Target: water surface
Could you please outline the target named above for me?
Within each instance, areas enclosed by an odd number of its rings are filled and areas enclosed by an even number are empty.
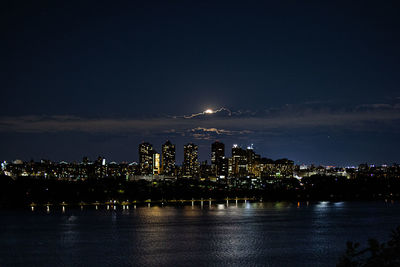
[[[0,266],[189,266],[216,266],[227,265],[240,266],[244,265],[257,266],[334,266],[338,258],[345,251],[345,242],[349,240],[365,243],[370,236],[383,241],[389,239],[390,231],[400,224],[400,203],[370,202],[333,202],[301,203],[275,202],[271,203],[231,203],[228,207],[223,204],[209,206],[161,207],[139,207],[135,209],[111,211],[104,208],[67,209],[65,213],[61,213],[61,208],[53,207],[49,214],[39,207],[34,211],[0,211]]]

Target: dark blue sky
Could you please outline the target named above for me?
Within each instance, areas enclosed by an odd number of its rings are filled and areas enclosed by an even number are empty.
[[[400,104],[400,4],[396,1],[355,2],[321,1],[200,1],[141,1],[3,1],[0,5],[0,83],[2,104],[0,108],[0,158],[6,160],[18,158],[26,159],[80,160],[85,154],[92,158],[102,154],[111,160],[137,160],[137,145],[144,140],[154,143],[157,149],[168,138],[178,145],[178,161],[182,160],[183,144],[190,141],[200,144],[200,159],[209,159],[210,142],[218,139],[230,146],[235,142],[245,146],[253,142],[257,152],[270,158],[289,157],[297,162],[343,165],[365,162],[386,163],[399,162]],[[185,119],[178,116],[200,113],[208,108],[217,109],[222,107],[229,109],[214,114]]]

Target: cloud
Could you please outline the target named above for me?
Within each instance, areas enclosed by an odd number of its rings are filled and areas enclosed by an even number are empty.
[[[190,119],[201,116],[209,116],[213,114],[216,114],[222,112],[227,112],[227,115],[230,116],[232,115],[232,113],[228,108],[222,107],[216,110],[208,109],[202,112],[190,114],[190,115],[172,116],[171,117],[176,119],[179,118]]]
[[[248,130],[236,131],[227,130],[223,129],[211,128],[198,127],[190,130],[193,132],[199,131],[211,133],[215,133],[219,135],[225,135],[242,134],[248,134],[252,132]]]
[[[190,135],[196,138],[210,138],[214,136],[234,136],[269,133],[278,133],[282,131],[301,129],[317,129],[330,128],[355,131],[399,131],[400,109],[395,105],[379,104],[364,106],[358,106],[351,109],[335,109],[327,107],[321,108],[311,108],[307,106],[286,106],[279,109],[267,110],[259,112],[241,111],[229,112],[224,115],[220,112],[228,109],[222,108],[211,114],[190,117],[168,116],[145,118],[87,118],[71,116],[32,116],[4,117],[0,118],[0,132],[36,133],[53,132],[113,133],[125,133],[141,135],[155,135],[159,134],[180,135]]]
[[[248,134],[252,133],[252,131],[246,130],[237,131],[231,130],[212,128],[196,127],[197,128],[190,129],[186,132],[188,132],[196,139],[203,139],[207,140],[220,136],[236,136],[241,135]]]

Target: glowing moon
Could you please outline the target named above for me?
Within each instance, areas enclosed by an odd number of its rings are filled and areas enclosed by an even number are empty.
[[[206,114],[213,114],[214,113],[212,109],[208,109],[203,112]]]

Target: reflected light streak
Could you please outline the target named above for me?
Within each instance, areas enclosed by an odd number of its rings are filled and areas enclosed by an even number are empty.
[[[225,205],[223,204],[217,204],[217,209],[222,210],[220,209],[225,209]]]

